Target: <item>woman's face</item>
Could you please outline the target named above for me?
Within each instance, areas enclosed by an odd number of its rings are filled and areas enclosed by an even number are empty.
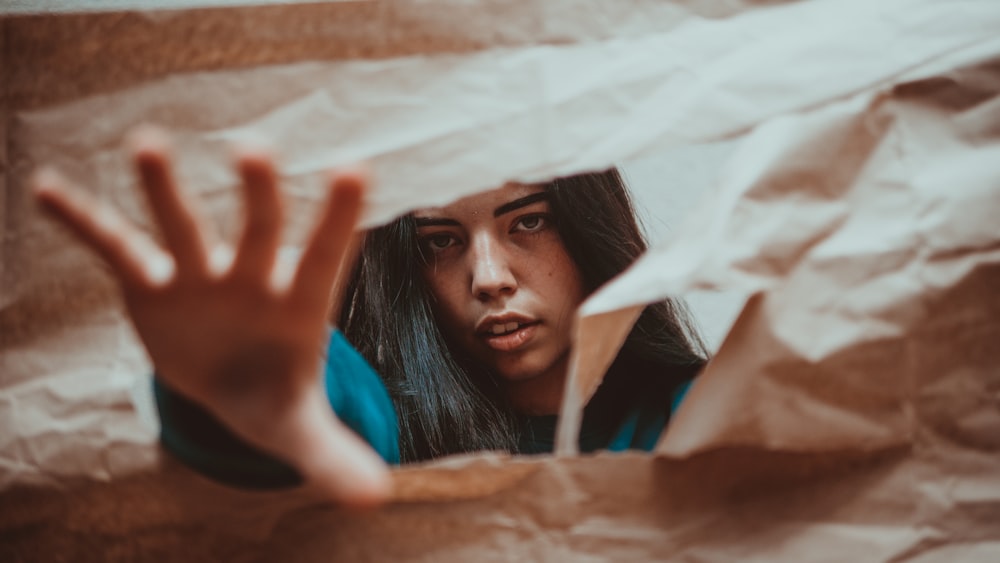
[[[435,312],[447,337],[474,359],[488,366],[509,382],[516,383],[543,376],[562,378],[565,374],[574,312],[584,297],[583,283],[577,267],[568,254],[557,231],[546,192],[541,187],[513,184],[493,191],[468,197],[445,207],[420,210],[415,215],[421,249],[427,259],[424,275],[435,299]]]

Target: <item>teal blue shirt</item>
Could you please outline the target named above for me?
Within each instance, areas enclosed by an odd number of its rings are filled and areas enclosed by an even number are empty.
[[[245,488],[277,488],[301,484],[301,477],[294,469],[244,443],[204,409],[165,386],[158,378],[154,378],[154,390],[161,423],[161,442],[165,449],[197,471],[218,481]],[[338,331],[331,331],[324,377],[326,393],[331,406],[339,418],[370,444],[388,464],[400,463],[399,429],[393,404],[378,374]],[[673,387],[669,404],[665,406],[663,391],[636,388],[626,381],[618,394],[615,386],[605,384],[585,411],[580,442],[581,451],[587,452],[602,449],[617,451],[631,449],[651,451],[672,412],[684,397],[689,381]],[[520,448],[522,453],[541,453],[553,451],[556,416],[524,418]]]

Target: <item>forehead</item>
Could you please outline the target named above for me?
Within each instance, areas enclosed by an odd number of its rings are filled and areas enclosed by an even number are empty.
[[[445,206],[419,209],[414,212],[414,216],[423,218],[440,217],[454,217],[479,216],[492,217],[495,210],[507,203],[536,193],[543,192],[544,188],[539,185],[515,183],[508,183],[500,188],[466,197]]]

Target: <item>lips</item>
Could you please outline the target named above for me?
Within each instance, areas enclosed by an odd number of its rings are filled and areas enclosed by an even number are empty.
[[[528,343],[535,334],[540,321],[517,314],[504,314],[491,316],[484,319],[477,325],[476,334],[490,347],[499,351],[512,351]]]

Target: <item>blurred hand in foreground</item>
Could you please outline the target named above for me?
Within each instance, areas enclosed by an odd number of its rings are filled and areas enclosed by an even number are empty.
[[[368,445],[337,419],[326,399],[321,376],[331,291],[358,219],[368,176],[361,170],[343,170],[330,177],[331,194],[296,265],[279,259],[283,209],[273,160],[263,152],[243,152],[236,161],[246,203],[245,226],[235,249],[216,241],[173,178],[167,135],[149,128],[134,133],[131,144],[140,182],[165,242],[163,249],[111,207],[74,188],[53,171],[43,169],[34,178],[35,195],[43,207],[109,263],[122,288],[127,309],[160,377],[171,387],[205,407],[244,440],[297,467],[307,481],[341,504],[374,505],[388,497],[391,485],[387,467]]]

